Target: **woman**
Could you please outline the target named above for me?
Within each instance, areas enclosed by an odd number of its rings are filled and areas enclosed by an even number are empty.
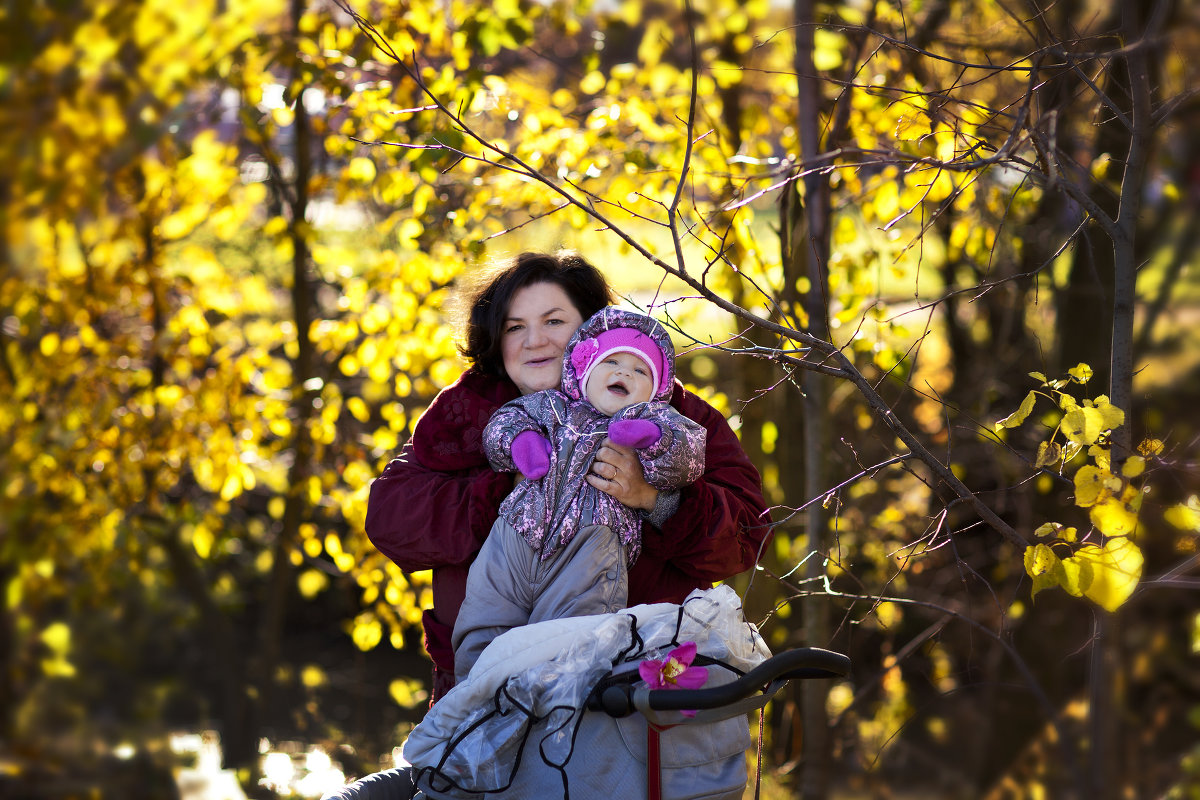
[[[365,528],[374,545],[405,571],[432,569],[434,607],[423,614],[426,648],[434,662],[434,702],[454,685],[454,662],[451,633],[464,597],[468,569],[497,517],[500,504],[513,488],[513,474],[492,471],[482,449],[482,432],[494,411],[517,396],[559,386],[563,351],[573,332],[590,316],[613,301],[610,289],[599,271],[577,254],[524,253],[472,296],[462,352],[472,365],[456,382],[442,391],[418,422],[411,440],[371,486]],[[629,574],[629,605],[656,602],[681,602],[693,589],[706,587],[752,567],[770,528],[759,476],[722,414],[675,382],[670,405],[707,430],[704,476],[678,492],[660,492],[646,483],[635,451],[608,441],[599,450],[587,481],[644,516],[642,552]]]

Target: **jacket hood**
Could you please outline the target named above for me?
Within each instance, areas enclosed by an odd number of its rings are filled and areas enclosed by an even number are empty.
[[[652,400],[669,401],[674,387],[675,373],[674,347],[667,331],[659,322],[639,312],[609,306],[603,308],[583,323],[572,336],[564,350],[561,390],[573,399],[582,399],[581,374],[577,374],[577,364],[590,358],[581,351],[580,358],[573,358],[581,343],[583,348],[598,351],[597,337],[604,332],[616,329],[631,329],[646,335],[661,353],[661,370]]]

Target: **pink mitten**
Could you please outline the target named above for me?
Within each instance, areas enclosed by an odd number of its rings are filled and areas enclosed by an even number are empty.
[[[526,430],[516,436],[513,441],[511,453],[514,463],[520,472],[528,479],[535,480],[544,476],[548,471],[550,463],[551,445],[548,439],[535,430]]]
[[[661,438],[661,431],[655,423],[644,419],[620,419],[610,423],[608,430],[609,438],[616,444],[637,449],[643,449],[656,443]]]

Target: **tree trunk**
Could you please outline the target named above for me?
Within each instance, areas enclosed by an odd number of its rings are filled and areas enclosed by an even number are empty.
[[[793,218],[782,222],[789,227],[789,248],[784,254],[786,282],[785,297],[794,293],[798,277],[806,276],[810,285],[803,301],[807,333],[828,340],[828,274],[830,198],[828,179],[815,168],[820,154],[821,82],[813,61],[816,9],[812,0],[794,0],[793,12],[796,29],[795,69],[798,83],[798,123],[804,191],[803,203],[795,207]],[[809,503],[804,516],[810,552],[821,554],[827,552],[827,516],[823,503],[813,501],[829,488],[827,461],[830,444],[829,439],[828,378],[813,371],[804,371],[801,381],[804,394],[802,426],[804,447],[804,481],[802,497]],[[826,708],[828,681],[807,681],[802,686],[803,762],[801,793],[806,800],[823,800],[829,793],[830,736]],[[811,646],[826,646],[830,637],[827,606],[819,595],[809,596],[802,610],[804,644]],[[817,555],[807,560],[804,573],[809,586],[817,586],[825,571],[824,559]]]
[[[312,127],[303,101],[305,78],[302,65],[297,61],[293,63],[289,85],[294,94],[294,177],[290,192],[279,192],[285,197],[290,215],[289,233],[292,245],[292,312],[297,338],[296,356],[292,359],[294,437],[293,442],[294,459],[289,470],[287,497],[279,531],[272,548],[271,572],[264,587],[256,637],[251,682],[258,694],[248,724],[251,730],[267,730],[265,715],[276,708],[275,670],[282,656],[282,647],[287,608],[294,582],[295,568],[291,560],[307,504],[309,478],[312,473],[313,447],[310,424],[313,414],[313,401],[320,391],[308,383],[314,375],[313,347],[309,334],[313,316],[313,293],[309,271],[310,254],[305,224],[309,199],[308,189],[312,173]],[[291,11],[294,39],[302,37],[299,27],[305,8],[304,0],[292,0]],[[240,753],[239,767],[254,754]]]
[[[1113,245],[1113,278],[1112,327],[1109,396],[1112,403],[1126,412],[1126,422],[1112,434],[1112,457],[1114,470],[1132,453],[1133,435],[1134,316],[1137,261],[1135,238],[1152,132],[1151,91],[1147,53],[1144,48],[1147,11],[1139,4],[1122,5],[1122,29],[1126,54],[1131,126]],[[1090,773],[1093,783],[1087,796],[1104,800],[1119,800],[1129,778],[1122,763],[1120,743],[1128,738],[1125,728],[1124,661],[1121,645],[1122,633],[1121,612],[1099,616],[1092,660],[1090,738],[1092,743]]]

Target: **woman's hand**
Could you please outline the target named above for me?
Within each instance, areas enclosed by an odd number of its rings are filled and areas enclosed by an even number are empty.
[[[608,494],[627,507],[649,512],[654,510],[659,491],[645,481],[643,469],[634,449],[618,445],[606,438],[598,451],[586,480],[592,486]]]

